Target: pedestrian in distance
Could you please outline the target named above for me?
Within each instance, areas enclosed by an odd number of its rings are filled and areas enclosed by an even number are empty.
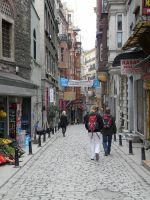
[[[67,115],[66,116],[66,111],[63,111],[61,116],[60,119],[60,125],[59,125],[62,129],[63,137],[65,137],[66,129],[66,128],[68,124]]]
[[[111,150],[112,136],[114,134],[116,134],[116,126],[114,118],[113,118],[110,113],[110,109],[111,108],[107,107],[105,113],[104,112],[102,119],[103,117],[103,121],[104,127],[103,125],[102,134],[103,142],[104,154],[105,156],[110,155]]]
[[[100,133],[103,127],[103,121],[101,116],[97,112],[97,108],[96,106],[92,106],[89,114],[86,120],[85,124],[87,124],[87,128],[89,137],[90,138],[91,154],[91,160],[94,160],[96,157],[96,161],[100,160],[99,159],[100,145],[100,134],[102,133]]]

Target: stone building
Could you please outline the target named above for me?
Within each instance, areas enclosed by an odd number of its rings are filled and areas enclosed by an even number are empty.
[[[31,2],[27,0],[21,0],[23,1],[15,0],[1,0],[0,3],[0,108],[1,112],[0,121],[0,137],[6,137],[17,138],[19,142],[25,133],[31,134],[31,100],[32,96],[36,95],[37,85],[31,82],[31,53],[30,49],[31,45],[30,39],[31,35],[30,26],[31,18],[31,14],[30,10]],[[22,130],[26,130],[23,133]]]
[[[101,87],[100,91],[101,95],[101,106],[104,110],[107,105],[107,85],[106,80],[108,75],[107,71],[108,72],[107,66],[108,56],[107,37],[108,20],[107,5],[107,1],[103,0],[97,0],[96,15],[96,20],[97,18],[96,25],[96,57],[97,77],[101,82]]]
[[[40,18],[40,53],[41,57],[40,57],[42,68],[42,85],[41,89],[42,93],[42,122],[43,126],[45,126],[47,122],[47,120],[51,127],[55,125],[55,119],[51,120],[49,120],[48,115],[49,117],[49,112],[50,106],[52,109],[58,106],[58,30],[57,9],[57,1],[53,0],[47,0],[45,1],[41,0],[37,0],[39,1],[34,1],[34,5]]]

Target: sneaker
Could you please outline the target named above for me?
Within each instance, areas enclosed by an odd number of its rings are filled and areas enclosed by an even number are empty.
[[[100,154],[96,153],[96,161],[100,160],[99,159],[99,155]]]
[[[109,155],[105,152],[105,154],[103,155],[107,156]]]
[[[94,158],[91,158],[91,160],[94,160]]]

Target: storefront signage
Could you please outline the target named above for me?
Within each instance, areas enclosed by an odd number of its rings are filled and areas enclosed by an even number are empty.
[[[126,60],[121,60],[121,74],[125,75],[130,74],[142,74],[142,70],[143,71],[141,67],[136,67],[134,66],[140,62],[140,60],[134,59],[124,59]]]
[[[150,0],[142,0],[142,15],[150,15]]]
[[[50,88],[50,103],[53,103],[54,101],[54,89],[52,88]]]

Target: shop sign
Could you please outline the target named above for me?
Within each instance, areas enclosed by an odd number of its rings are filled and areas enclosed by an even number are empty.
[[[142,15],[150,15],[150,0],[142,0]]]
[[[136,67],[134,66],[140,62],[140,60],[134,59],[123,59],[125,60],[121,60],[121,73],[122,75],[135,74],[142,74],[143,71],[141,67]]]
[[[64,100],[66,100],[71,101],[76,99],[76,93],[71,91],[69,92],[64,92]]]
[[[50,103],[53,103],[54,101],[54,89],[52,88],[50,88]]]

